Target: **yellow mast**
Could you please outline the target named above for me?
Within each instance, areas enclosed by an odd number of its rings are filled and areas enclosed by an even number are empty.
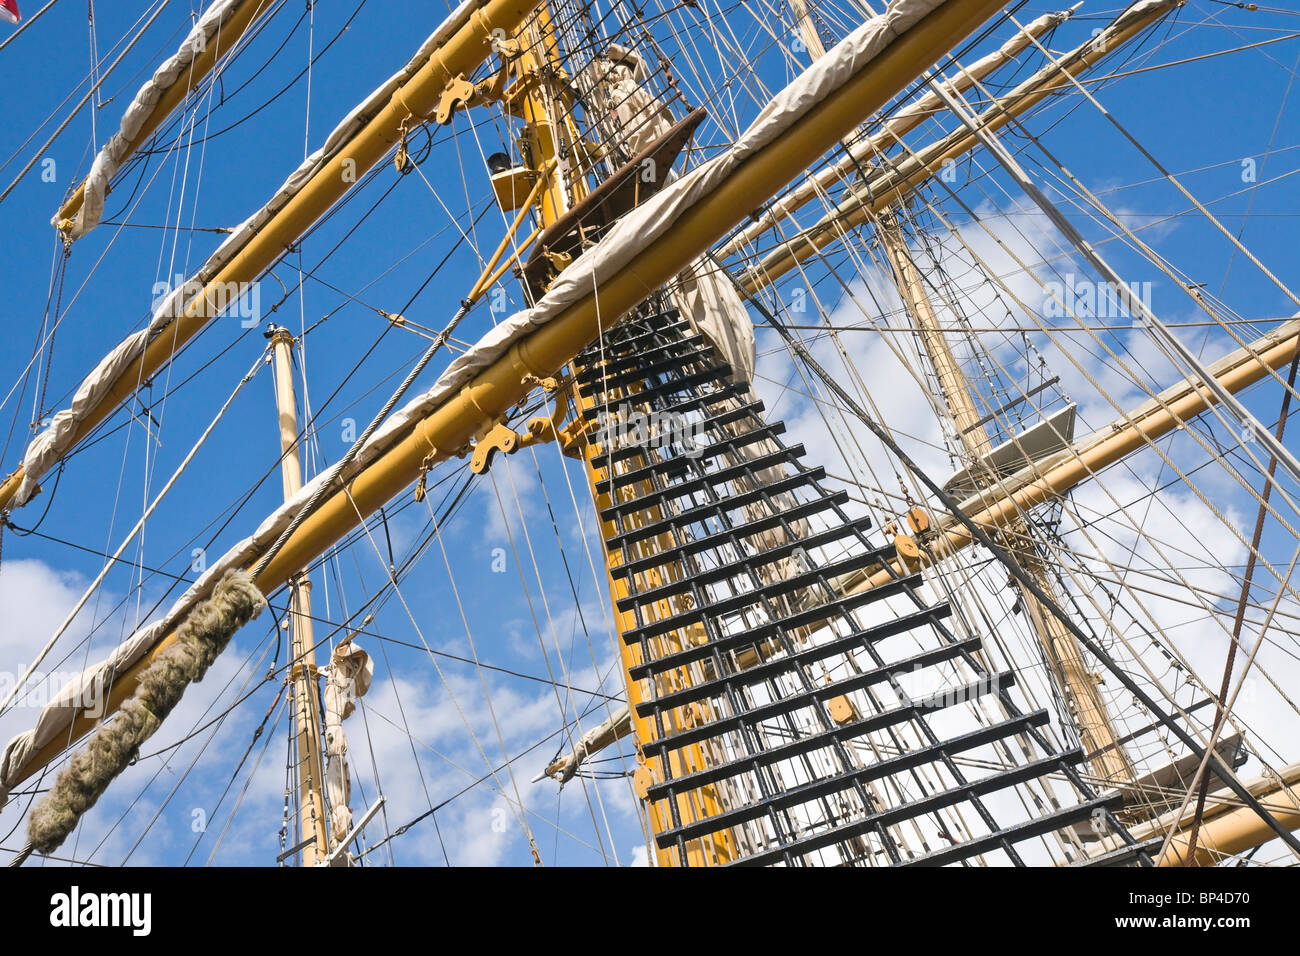
[[[291,578],[290,625],[292,662],[290,667],[296,725],[298,809],[302,844],[302,866],[313,866],[329,849],[323,793],[324,784],[318,668],[314,641],[310,576],[300,572]],[[298,443],[298,424],[292,362],[293,336],[286,328],[272,330],[273,363],[281,447],[281,469],[285,501],[301,491],[303,474]]]
[[[512,105],[524,121],[524,139],[535,164],[533,174],[540,183],[547,170],[557,165],[561,152],[578,142],[578,132],[570,122],[555,124],[555,101],[564,95],[550,79],[564,75],[548,3],[540,4],[535,22],[527,31],[517,63],[518,78],[524,95]],[[636,714],[636,706],[644,699],[639,685],[628,672],[640,662],[636,650],[621,640],[616,640],[621,654],[634,734],[641,743],[656,738],[651,721]],[[563,178],[556,175],[538,199],[537,212],[542,230],[552,225],[570,208]],[[687,856],[693,866],[720,865],[734,857],[730,838],[722,833],[707,841],[693,841]],[[721,812],[722,806],[713,787],[705,787],[695,794],[679,796],[677,811],[682,819],[692,820]],[[618,611],[618,602],[631,594],[625,579],[615,580],[606,564],[607,580],[613,602],[618,635],[636,626],[632,613]],[[671,758],[673,775],[686,773],[685,759],[697,767],[708,763],[707,753],[698,745],[687,748],[686,756],[675,754]],[[612,504],[612,495],[596,493],[597,472],[586,459],[585,469],[598,513]],[[638,771],[633,787],[640,787],[644,779],[665,777],[647,762],[638,745]],[[656,833],[672,825],[661,807],[651,803],[647,806],[651,829]],[[678,862],[676,855],[651,846],[657,865],[673,865]],[[580,195],[583,189],[581,178],[569,184]],[[607,536],[613,533],[612,525],[604,523],[603,530]],[[662,569],[665,574],[681,573],[681,569]],[[651,514],[643,520],[655,520],[659,515]],[[565,108],[561,113],[567,117],[571,111]]]
[[[401,493],[434,464],[465,452],[535,388],[535,383],[554,376],[599,334],[671,279],[763,203],[913,80],[923,65],[937,61],[1001,6],[1001,0],[948,0],[890,42],[869,64],[816,104],[783,135],[755,150],[635,256],[625,267],[518,342],[411,426],[411,430],[339,489],[324,498],[255,579],[263,594],[275,591],[378,508]],[[15,775],[24,780],[86,734],[101,719],[81,713],[58,739],[39,749]],[[169,633],[135,664],[116,677],[104,705],[111,713],[132,693],[144,669],[176,639]],[[506,0],[495,0],[483,9],[505,8]]]
[[[1098,688],[1098,676],[1090,671],[1075,637],[1056,616],[1046,611],[1030,592],[1021,591],[1021,602],[1066,698],[1086,753],[1091,755],[1094,774],[1109,787],[1131,782],[1136,773],[1120,741]],[[895,218],[888,214],[879,218],[876,229],[909,313],[915,320],[922,346],[928,356],[966,454],[977,477],[982,457],[992,450],[993,443],[974,402],[971,387],[953,353]],[[1033,550],[1033,534],[1024,520],[1015,519],[1006,526],[1009,548],[1043,590],[1059,605],[1055,584]],[[1030,542],[1030,547],[1018,546],[1020,541]]]

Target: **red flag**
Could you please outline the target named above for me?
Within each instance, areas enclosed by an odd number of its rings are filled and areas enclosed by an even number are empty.
[[[0,19],[16,24],[21,20],[21,15],[18,5],[17,0],[0,0]]]

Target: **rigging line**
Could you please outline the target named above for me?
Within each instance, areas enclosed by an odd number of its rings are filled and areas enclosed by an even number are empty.
[[[232,65],[264,30],[287,0],[274,0],[268,12],[267,0],[259,0],[259,6],[253,17],[254,22],[238,40],[236,45],[229,53],[230,58],[226,63]],[[131,89],[139,89],[141,77],[151,70],[153,64],[166,59],[177,35],[187,28],[181,24],[169,38],[161,42],[150,57],[104,101],[100,104],[101,108],[106,107]],[[200,82],[220,82],[222,102],[229,98],[224,86],[223,69],[201,78]],[[170,128],[176,121],[176,116],[168,116],[166,125]]]
[[[581,627],[599,686],[603,692],[606,684],[600,674],[600,667],[582,606],[578,585],[561,539],[559,526],[549,494],[542,476],[540,460],[535,446],[532,450],[534,464],[552,528],[557,541],[570,593],[573,598],[576,613],[574,623],[573,638],[576,639],[577,628]],[[556,443],[557,460],[574,505],[578,534],[593,570],[593,579],[596,583],[596,592],[603,610],[606,597],[599,586],[599,579],[594,572],[594,561],[592,557],[592,543],[585,530],[582,510],[578,507],[576,496],[563,451]],[[623,698],[602,694],[606,701],[606,716],[612,720],[613,710],[607,703]],[[616,639],[607,620],[607,627],[611,640]],[[559,402],[559,396],[553,396],[552,402]],[[572,640],[569,653],[572,657]]]
[[[42,8],[28,18],[27,21],[20,26],[14,31],[2,42],[0,42],[0,52],[33,25],[51,8],[53,7],[57,0],[49,0]]]
[[[909,471],[913,473],[966,529],[968,533],[998,559],[1019,582],[1052,614],[1153,714],[1199,758],[1208,760],[1208,764],[1228,785],[1296,854],[1300,856],[1300,841],[1269,812],[1211,750],[1206,750],[1135,681],[1100,644],[1083,631],[1006,550],[964,512],[958,503],[936,483],[906,454],[885,429],[863,411],[852,398],[769,314],[767,322],[800,353],[801,358],[896,457]]]
[[[0,204],[14,190],[21,181],[40,160],[42,156],[72,122],[75,117],[112,73],[172,0],[162,0],[157,9],[108,69],[74,108],[65,120],[44,144],[36,152],[26,166],[0,195]]]
[[[278,465],[274,463],[252,487],[249,491],[245,492],[241,500],[227,508],[228,515],[225,520],[209,539],[205,547],[210,547],[252,499],[258,489],[275,470]],[[356,373],[378,346],[392,326],[389,326],[381,333],[317,411],[318,417]],[[154,604],[149,613],[151,614],[158,609],[175,588],[173,584]],[[299,434],[297,440],[301,441],[312,423],[307,423]],[[212,527],[216,522],[215,518],[207,527]],[[283,457],[283,452],[276,460]],[[183,548],[176,551],[178,555]]]
[[[966,109],[944,91],[936,90],[948,106],[992,153],[1058,228],[1101,273],[1121,287],[1120,294],[1132,312],[1136,307],[1167,346],[1203,378],[1209,378],[1197,359],[1168,331],[1154,314],[1126,291],[1120,279],[1070,224],[1021,170],[1017,173],[1015,161]],[[1075,81],[1075,85],[1094,107],[1214,226],[1291,301],[1300,307],[1300,297],[1278,278],[1246,247],[1157,160],[1090,92]],[[1208,387],[1244,422],[1259,425],[1234,398],[1207,380]],[[1277,454],[1294,477],[1300,478],[1300,463],[1285,449],[1266,440],[1271,453]],[[1271,433],[1265,432],[1266,439],[1271,439]],[[1047,55],[1047,51],[1030,38]]]
[[[393,572],[386,570],[392,590],[403,607],[412,625],[429,655],[439,679],[486,766],[491,767],[491,762],[449,682],[431,651],[415,616],[408,604]],[[425,502],[434,525],[435,535],[441,547],[451,586],[476,664],[478,659],[476,647],[442,536],[441,529],[432,508],[432,504],[426,496]],[[484,696],[503,754],[508,755],[503,737],[482,670],[477,669]],[[361,525],[382,564],[382,553],[370,532],[369,525],[345,487],[344,491],[357,514]],[[524,815],[515,814],[537,862],[541,863],[533,835]],[[520,809],[525,807],[512,770],[507,764],[507,772]],[[504,788],[498,780],[498,786],[504,795]]]
[[[64,98],[10,155],[0,165],[0,169],[7,168],[37,136],[46,126],[53,122],[63,108],[89,80],[88,76],[82,78]],[[148,13],[148,8],[143,12],[128,29],[127,33],[142,21]],[[113,46],[114,51],[126,39],[126,35]],[[87,154],[82,159],[84,164]]]
[[[289,538],[314,510],[344,470],[357,456],[371,436],[384,421],[470,309],[473,303],[466,298],[452,319],[428,347],[396,390],[339,462],[330,468],[325,477],[319,481],[315,491],[254,568],[254,577],[261,574],[272,559],[277,555]],[[391,324],[385,330],[381,337],[391,329]]]
[[[472,299],[463,299],[458,311],[425,351],[396,390],[339,462],[330,468],[326,476],[320,480],[314,493],[255,567],[254,576],[260,574],[285,544],[290,536],[314,510],[336,479],[352,461],[415,381],[469,311],[473,304]],[[403,308],[403,312],[410,308],[466,236],[462,228],[461,237]],[[363,357],[362,363],[394,326],[390,323]],[[299,435],[300,441],[315,424],[315,417],[305,424]],[[317,415],[324,410],[342,387],[342,383],[318,410]],[[492,207],[486,204],[479,219]],[[274,466],[263,477],[262,482],[274,470]],[[348,378],[361,366],[359,361]]]
[[[404,641],[364,628],[350,628],[346,622],[341,623],[317,616],[298,613],[299,617],[331,627],[333,632],[324,639],[346,629],[351,637],[367,637],[410,649],[425,651],[423,646]],[[436,650],[429,653],[461,663],[472,664],[518,678],[545,684],[557,684],[554,680],[492,664],[484,663],[445,651]],[[580,687],[566,685],[570,691],[596,698],[614,701],[620,701],[619,697],[609,695],[603,692]],[[410,568],[409,564],[404,568],[399,570],[399,576]]]
[[[1201,758],[1196,775],[1173,819],[1175,823],[1166,834],[1160,852],[1160,859],[1168,853],[1175,835],[1179,828],[1176,823],[1185,812],[1199,781],[1203,790],[1208,786],[1209,776],[1205,773],[1223,724],[1222,715],[1216,713],[1216,720],[1209,739],[1205,756]],[[1268,616],[1261,627],[1260,638],[1250,652],[1230,698],[1225,701],[1220,700],[1218,705],[1231,711],[1246,680],[1246,676],[1264,642],[1264,635],[1283,596],[1284,592],[1280,589]],[[1198,794],[1196,814],[1193,819],[1192,829],[1188,844],[1189,849],[1181,858],[1182,865],[1186,866],[1193,860],[1204,806],[1204,796]],[[1289,578],[1300,558],[1299,544],[1290,562],[1287,574]],[[1295,796],[1290,787],[1283,782],[1284,787],[1294,804]],[[1225,676],[1225,688],[1230,677],[1230,669]]]
[[[72,307],[79,299],[81,294],[87,287],[100,266],[106,258],[120,236],[123,227],[119,226],[89,271],[86,277],[73,295],[64,312],[65,317]],[[149,185],[154,182],[164,168],[160,165],[151,178]],[[135,199],[131,210],[126,213],[130,215],[143,199],[142,196]],[[59,402],[65,401],[71,393],[72,388],[60,397]],[[45,345],[45,340],[41,339],[41,347]]]
[[[515,539],[506,512],[494,471],[490,470],[489,474],[501,517],[519,574],[524,594],[539,642],[562,721],[566,720],[568,707],[561,695],[544,639]],[[572,701],[573,691],[569,669],[560,648],[553,618],[520,497],[507,460],[506,468],[528,552],[533,568],[548,625],[561,668],[567,698]],[[601,854],[608,865],[608,858],[596,813],[584,780],[583,789]],[[595,788],[597,800],[617,865],[618,854],[599,788]],[[581,721],[577,721],[579,740],[583,734]],[[577,748],[571,732],[568,743]]]
[[[280,706],[271,727],[271,732],[267,734],[261,750],[249,772],[247,777],[207,860],[205,866],[211,865],[212,861],[224,840],[254,780],[271,743],[275,738],[275,731],[287,710],[290,698],[288,694],[281,692],[272,703],[272,710],[278,702]],[[255,731],[248,748],[214,808],[214,812],[219,808],[244,763],[267,725],[266,718]],[[187,866],[207,833],[205,828],[184,861]],[[272,711],[268,710],[267,717],[271,716]]]
[[[1212,307],[1216,304],[1221,310],[1230,311],[1221,303],[1208,302],[1210,295],[1201,291],[1200,286],[1181,274],[1166,260],[1138,238],[1132,230],[1104,205],[1038,140],[1030,134],[1025,133],[1035,144],[1059,169],[1068,178],[1070,186],[1075,190],[1105,217],[1106,223],[1119,231],[1129,246],[1142,255],[1172,279],[1193,301],[1196,306],[1212,318],[1219,319],[1221,326],[1238,346],[1246,346],[1245,341],[1234,332],[1230,323],[1225,324]],[[1242,193],[1253,193],[1253,187],[1247,187],[1215,200],[1211,204]],[[1258,185],[1269,184],[1300,171],[1295,170]],[[1268,375],[1281,384],[1282,378],[1277,372],[1270,370]],[[1172,216],[1147,225],[1155,225],[1176,217]],[[1216,411],[1216,417],[1223,417]],[[1262,470],[1262,463],[1256,462]],[[1121,238],[1118,234],[1111,238]]]
[[[31,427],[34,432],[43,419],[55,346],[55,336],[62,317],[62,304],[68,265],[71,254],[71,247],[64,243],[62,259],[58,267],[58,274],[53,313],[53,325],[49,326],[49,332],[45,342],[44,361],[37,366],[36,371],[39,387],[36,393]],[[42,331],[51,317],[48,310]]]
[[[354,191],[341,203],[337,205],[333,208],[317,223],[309,231],[306,236],[302,237],[305,239],[311,235],[326,222],[329,221],[345,207],[348,205],[352,198],[358,194]],[[339,242],[316,266],[317,270],[327,260],[340,248],[347,236],[344,236]],[[380,202],[391,192],[394,187],[390,187],[380,199],[371,208],[362,219],[366,218],[374,212]],[[86,282],[83,282],[83,284],[74,295],[72,302],[74,302],[79,298],[80,294],[86,288]],[[107,254],[108,249],[107,248],[96,263],[96,269]],[[377,171],[372,169],[371,174],[368,174],[367,182],[373,181],[374,175]],[[120,227],[119,232],[114,235],[114,239],[110,242],[109,247],[110,249],[113,242],[115,242],[120,233]],[[426,285],[427,287],[428,282],[432,281],[433,275],[432,275],[425,281],[425,286],[421,286],[421,292]],[[161,172],[161,168],[154,173],[154,177],[151,179],[151,183],[157,176]],[[485,205],[485,210],[491,206],[490,202]],[[409,308],[411,302],[408,302],[406,308]],[[140,200],[138,198],[135,203],[138,205]],[[68,393],[65,393],[64,398],[66,399]],[[436,274],[437,270],[436,268],[433,274]],[[69,307],[70,309],[72,303],[70,301]],[[89,276],[86,281],[89,282]],[[414,296],[411,301],[414,302]],[[351,235],[350,231],[347,235]],[[92,275],[94,271],[92,268]],[[439,269],[441,266],[440,262]],[[175,144],[173,144],[174,149]],[[354,232],[356,227],[354,227]]]
[[[1300,69],[1300,52],[1298,52],[1295,64],[1292,70],[1278,108],[1265,153],[1271,152],[1296,79],[1296,69]],[[1254,182],[1250,191],[1246,210],[1243,216],[1237,235],[1238,240],[1242,237],[1249,223],[1249,217],[1259,194],[1259,182]],[[1235,248],[1230,254],[1219,292],[1220,298],[1224,294],[1232,267],[1237,256]]]
[[[0,459],[6,459],[21,412],[32,373],[41,354],[43,341],[47,328],[57,280],[63,261],[58,254],[63,245],[56,238],[54,255],[51,261],[50,275],[47,281],[47,295],[44,312],[33,347],[30,359],[0,404],[1,410],[17,392],[18,397],[14,404],[14,409],[3,447],[0,447]]]
[[[587,533],[583,510],[579,505],[576,491],[562,448],[556,443],[556,455],[573,508],[578,533],[584,549],[607,636],[611,642],[617,640],[611,617],[611,602],[601,585],[601,578],[596,569],[591,537]],[[598,685],[603,691],[606,685],[582,608],[577,585],[573,578],[567,557],[561,547],[566,574],[577,611],[575,627],[580,624],[595,673],[598,677]],[[543,483],[543,492],[556,536],[559,541],[559,530],[549,496]],[[643,810],[636,815],[648,846],[651,838]],[[605,696],[603,703],[606,718],[612,721],[615,714],[610,702],[620,698]],[[533,459],[540,479],[541,467],[536,448],[532,448]],[[626,756],[619,750],[620,763],[626,773],[628,769]],[[627,785],[629,795],[636,796],[629,775]],[[556,406],[561,399],[559,394],[551,397],[551,406]],[[589,503],[590,512],[594,517],[595,505]]]
[[[417,744],[453,768],[467,776],[471,776],[470,771],[411,732],[409,727],[399,728],[396,722],[372,707],[377,717],[396,729],[403,729],[413,746]],[[525,805],[518,804],[499,788],[490,785],[489,789],[505,803],[513,809],[517,806],[525,818],[533,817],[549,826],[556,826],[547,817]],[[596,848],[575,834],[560,828],[560,833],[584,847],[596,853]],[[536,857],[537,865],[544,866],[539,850]]]
[[[366,5],[369,0],[361,0],[353,9],[352,14],[330,41],[310,61],[307,67],[298,73],[293,79],[270,98],[255,109],[229,125],[213,133],[208,134],[192,145],[201,145],[241,126],[262,112],[290,91],[306,76],[310,78],[311,67],[321,60],[348,30],[351,24]],[[267,65],[275,59],[296,33],[309,11],[313,12],[314,21],[314,3],[310,3],[280,47],[267,59]],[[147,157],[158,151],[167,149],[172,144],[162,143],[151,149],[139,151],[137,155],[140,159]],[[240,92],[250,84],[261,71],[256,74],[234,91],[231,95]],[[223,105],[230,97],[223,97]]]
[[[477,666],[479,658],[476,645],[456,581],[442,532],[442,525],[437,519],[431,505],[426,496],[425,503],[434,526],[434,532],[444,559],[449,581],[466,634],[473,657]],[[537,845],[526,818],[527,809],[518,788],[518,784],[511,765],[507,764],[506,770],[519,807],[523,812],[517,816],[537,865],[543,865]],[[509,753],[482,669],[476,666],[476,671],[488,710],[503,756],[508,757]],[[422,643],[427,644],[422,631],[417,624],[400,588],[394,579],[393,590],[410,618]],[[482,756],[486,765],[491,766],[485,751],[462,711],[462,718]],[[448,682],[442,676],[442,672],[435,662],[435,668],[443,682],[449,696],[460,712],[461,708]],[[362,523],[369,536],[369,527],[363,518]],[[504,789],[498,780],[498,784],[504,796]]]
[[[438,811],[448,806],[457,799],[491,779],[495,779],[495,774],[545,745],[565,732],[565,728],[562,727],[528,747],[516,753],[506,761],[472,782],[434,806],[394,830],[390,836],[370,847],[365,854],[375,851],[393,839],[404,834],[415,825],[432,816]],[[599,705],[595,705],[582,716],[590,714]]]
[[[125,538],[117,550],[98,575],[37,657],[18,681],[0,706],[0,715],[8,709],[28,679],[48,654],[60,636],[64,633],[106,576],[113,565],[129,545],[193,459],[243,388],[256,374],[266,353],[265,349],[236,386],[230,396],[168,481]]]
[[[1267,512],[1267,500],[1271,494],[1276,468],[1276,458],[1270,458],[1266,483],[1263,493],[1264,500],[1258,510],[1240,596],[1236,612],[1219,695],[1217,699],[1215,720],[1209,743],[1212,748],[1221,732],[1226,715],[1225,706],[1256,565],[1255,559],[1260,545]],[[1188,848],[1183,860],[1185,866],[1194,859],[1210,781],[1201,767],[1198,772],[1201,778],[1195,811],[1188,839]],[[1289,390],[1284,393],[1276,433],[1279,443],[1283,438],[1293,393]],[[1288,375],[1288,386],[1294,387],[1300,362],[1300,354],[1292,361]],[[1251,661],[1263,641],[1263,629],[1259,641],[1251,655]],[[1285,589],[1278,588],[1278,601]],[[1176,819],[1183,814],[1181,809]]]

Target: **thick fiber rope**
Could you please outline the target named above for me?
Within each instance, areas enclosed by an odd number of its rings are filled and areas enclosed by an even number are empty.
[[[32,810],[28,823],[29,844],[34,850],[48,854],[57,849],[75,828],[82,815],[91,808],[113,780],[138,753],[141,745],[152,735],[179,702],[189,684],[201,680],[237,630],[260,612],[267,602],[246,571],[231,570],[218,582],[210,598],[192,611],[177,629],[177,639],[144,670],[134,694],[123,703],[117,716],[100,728],[85,748],[74,755],[42,802]]]

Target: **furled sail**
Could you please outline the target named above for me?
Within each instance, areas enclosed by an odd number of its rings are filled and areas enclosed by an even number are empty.
[[[86,180],[66,205],[57,213],[52,222],[69,240],[81,239],[100,223],[111,182],[126,161],[171,112],[167,105],[174,106],[200,83],[221,56],[235,46],[254,20],[272,7],[270,0],[217,0],[203,12],[175,54],[162,64],[136,94],[122,116],[119,131],[108,140],[96,156]]]

